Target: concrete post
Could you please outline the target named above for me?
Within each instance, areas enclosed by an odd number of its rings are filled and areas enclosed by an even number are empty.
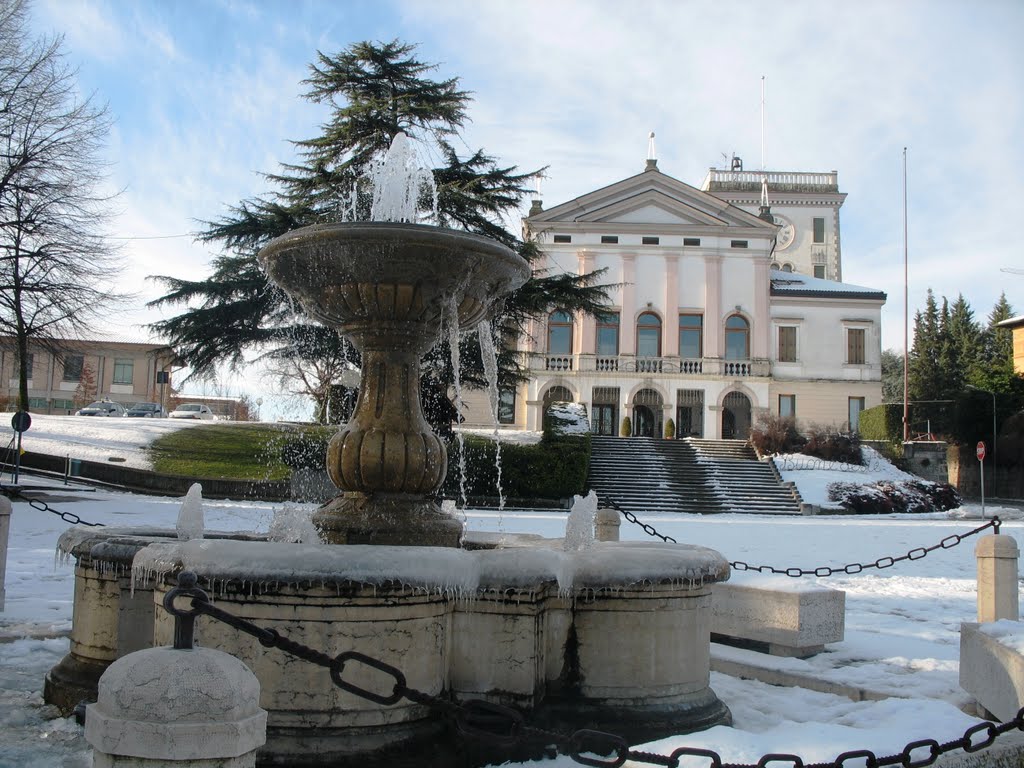
[[[995,534],[981,537],[976,546],[978,591],[977,602],[977,615],[979,624],[1006,619],[1015,621],[1019,619],[1018,574],[1019,549],[1014,538],[1007,535]]]
[[[7,555],[9,538],[10,519],[12,511],[12,505],[9,499],[4,496],[0,496],[0,612],[4,611],[5,603],[5,579]]]
[[[257,748],[265,743],[267,712],[259,707],[260,686],[254,674],[241,661],[224,652],[202,647],[184,650],[162,647],[138,651],[113,662],[100,679],[97,702],[86,707],[85,737],[94,750],[92,768],[254,768]]]
[[[609,508],[600,508],[595,515],[595,539],[598,541],[620,541],[620,536],[619,530],[621,524],[620,515],[617,510]]]

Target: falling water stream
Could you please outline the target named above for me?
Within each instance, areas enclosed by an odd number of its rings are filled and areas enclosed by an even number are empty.
[[[496,483],[499,502],[499,514],[504,510],[505,500],[502,483],[501,444],[499,439],[498,418],[499,397],[498,382],[498,365],[491,325],[489,321],[485,319],[480,322],[477,329],[484,371],[488,387],[489,401],[493,426],[493,433],[495,445]]]

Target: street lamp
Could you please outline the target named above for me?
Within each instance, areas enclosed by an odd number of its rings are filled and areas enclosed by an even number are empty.
[[[967,389],[991,395],[992,399],[992,409],[993,413],[992,420],[992,476],[990,492],[993,497],[995,495],[996,487],[995,476],[996,474],[997,448],[996,444],[997,434],[996,395],[994,391],[986,390],[970,384],[965,384]]]

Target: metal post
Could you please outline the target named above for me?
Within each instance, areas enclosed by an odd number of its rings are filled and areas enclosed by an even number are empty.
[[[984,460],[979,458],[980,472],[980,480],[981,502],[981,513],[984,518],[985,515],[985,491],[984,468]]]
[[[0,611],[4,611],[5,601],[5,581],[6,565],[9,535],[10,519],[12,511],[12,505],[9,499],[4,496],[0,496]]]

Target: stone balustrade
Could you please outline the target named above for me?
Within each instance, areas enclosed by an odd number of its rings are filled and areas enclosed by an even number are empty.
[[[771,374],[771,363],[767,360],[726,360],[715,358],[639,357],[631,355],[603,356],[586,354],[554,355],[537,353],[529,357],[530,369],[536,371],[559,372],[635,373],[661,375],[741,378],[766,377]]]

